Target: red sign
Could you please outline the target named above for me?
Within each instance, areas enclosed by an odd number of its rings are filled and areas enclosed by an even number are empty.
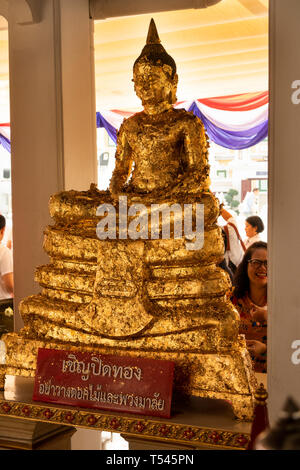
[[[153,416],[170,417],[173,381],[174,363],[170,361],[156,360],[145,358],[137,358],[126,356],[109,355],[49,349],[39,349],[38,353],[33,400],[49,402],[87,408],[94,408],[120,411]]]

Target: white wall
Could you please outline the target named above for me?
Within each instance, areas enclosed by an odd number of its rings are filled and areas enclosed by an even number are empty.
[[[48,202],[51,194],[64,189],[87,190],[92,182],[97,182],[96,141],[96,117],[93,60],[93,49],[88,0],[45,0],[39,4],[40,23],[19,24],[25,0],[10,0],[8,13],[9,34],[10,88],[11,118],[12,172],[13,237],[14,241],[15,317],[15,329],[22,327],[22,321],[17,312],[17,307],[20,300],[39,291],[39,286],[34,283],[34,274],[36,267],[47,262],[47,257],[43,250],[43,231],[51,221],[48,211]]]
[[[300,190],[300,105],[293,104],[291,100],[292,90],[291,85],[294,80],[300,79],[299,29],[300,21],[300,0],[271,0],[270,5],[270,118],[269,141],[269,250],[270,270],[269,283],[268,370],[269,407],[271,422],[275,420],[288,395],[292,396],[300,403],[300,363],[296,365],[292,363],[291,358],[293,352],[292,343],[296,340],[300,340],[300,278],[299,274],[300,252],[300,225],[299,212]]]

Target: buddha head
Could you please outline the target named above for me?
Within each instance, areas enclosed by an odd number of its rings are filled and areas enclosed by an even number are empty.
[[[134,88],[137,95],[141,100],[143,105],[155,105],[164,102],[171,104],[176,103],[176,93],[178,78],[176,71],[176,66],[175,62],[160,43],[156,27],[153,19],[151,19],[147,38],[147,42],[140,55],[134,63],[133,72],[133,76]]]

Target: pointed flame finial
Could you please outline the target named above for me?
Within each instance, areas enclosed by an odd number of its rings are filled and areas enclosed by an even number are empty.
[[[160,39],[158,35],[157,29],[153,17],[150,22],[148,32],[146,44],[159,44],[161,43]]]
[[[143,49],[141,53],[134,63],[134,67],[139,63],[146,62],[151,64],[160,66],[167,65],[171,68],[172,77],[174,77],[176,73],[176,64],[174,60],[166,51],[162,45],[160,40],[153,17],[150,22],[148,32],[146,44]]]

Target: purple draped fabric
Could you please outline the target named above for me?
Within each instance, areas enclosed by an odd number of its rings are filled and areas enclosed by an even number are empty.
[[[117,141],[117,129],[115,128],[110,124],[108,122],[100,113],[101,112],[97,112],[96,115],[96,122],[97,128],[105,128],[111,139],[116,143]]]
[[[209,137],[213,142],[223,147],[234,150],[239,150],[251,147],[263,140],[268,136],[268,119],[261,124],[245,131],[231,131],[225,130],[217,126],[207,119],[199,109],[195,102],[190,107],[188,111],[192,112],[201,119]]]
[[[215,143],[223,147],[234,150],[239,150],[251,147],[257,144],[268,136],[268,120],[267,120],[255,127],[242,131],[233,131],[225,130],[215,125],[208,119],[205,116],[199,109],[196,103],[193,102],[188,111],[192,112],[202,120],[209,138]],[[97,128],[105,128],[112,140],[116,143],[117,139],[117,129],[110,124],[101,114],[100,112],[96,112],[96,122]],[[11,152],[11,145],[9,139],[4,136],[5,135],[0,134],[0,144],[9,152]]]
[[[196,103],[194,101],[188,110],[192,112],[202,120],[209,138],[215,143],[223,147],[234,150],[239,150],[251,147],[257,144],[268,136],[268,120],[267,120],[255,127],[242,131],[231,131],[225,130],[217,126],[207,119],[199,109]],[[117,130],[97,111],[97,127],[104,127],[112,139],[116,144],[117,138]]]
[[[9,139],[5,137],[5,136],[0,133],[0,145],[2,145],[10,154],[11,152],[11,145]]]

